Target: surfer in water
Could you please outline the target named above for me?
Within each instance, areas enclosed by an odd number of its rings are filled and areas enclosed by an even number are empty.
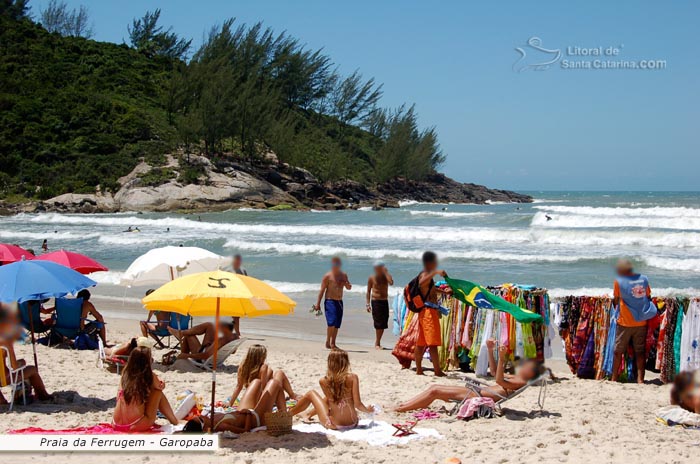
[[[551,221],[552,219],[552,217],[546,214],[545,216],[547,221]]]

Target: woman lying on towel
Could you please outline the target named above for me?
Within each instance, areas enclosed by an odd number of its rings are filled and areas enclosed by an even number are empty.
[[[113,417],[113,425],[115,429],[124,432],[141,432],[149,430],[155,424],[158,410],[169,420],[171,424],[176,425],[178,421],[167,399],[163,393],[165,385],[155,374],[152,369],[152,358],[150,349],[142,346],[136,346],[131,352],[122,373],[120,389],[117,396],[117,402]]]
[[[671,390],[671,405],[679,406],[687,411],[700,414],[700,371],[695,373],[687,371],[679,373],[675,378],[673,386]],[[697,375],[699,378],[695,379]]]
[[[315,391],[311,390],[301,397],[296,405],[289,412],[294,415],[302,413],[311,405],[312,409],[307,417],[318,416],[322,424],[327,428],[341,431],[355,428],[359,422],[357,410],[368,413],[374,413],[374,406],[365,407],[360,396],[359,379],[357,375],[350,372],[350,364],[347,352],[339,349],[334,349],[329,353],[327,374],[319,382],[325,398]]]
[[[436,400],[449,401],[461,401],[467,398],[478,397],[486,397],[498,401],[525,386],[528,382],[537,378],[546,371],[544,364],[534,360],[527,360],[520,367],[515,375],[505,374],[505,366],[509,351],[507,347],[503,346],[499,348],[499,361],[495,361],[493,352],[496,342],[492,340],[487,340],[489,363],[491,372],[496,372],[495,378],[496,386],[455,386],[433,385],[410,400],[402,404],[395,409],[396,412],[402,412],[425,408]]]
[[[249,348],[244,360],[240,365],[237,376],[237,384],[230,399],[230,404],[233,406],[244,388],[248,388],[252,381],[257,379],[261,381],[262,385],[266,385],[273,378],[279,381],[282,385],[285,392],[290,398],[297,399],[286,374],[281,370],[274,371],[266,364],[267,350],[265,346],[258,344],[254,344]]]
[[[197,417],[188,421],[183,430],[184,432],[195,433],[212,431],[217,432],[229,431],[238,434],[252,431],[265,425],[265,414],[273,411],[273,407],[277,406],[278,411],[286,411],[286,405],[283,385],[279,380],[273,379],[268,382],[263,389],[263,383],[259,379],[255,379],[249,384],[236,412],[223,414],[219,413],[214,413],[213,426],[210,415]]]

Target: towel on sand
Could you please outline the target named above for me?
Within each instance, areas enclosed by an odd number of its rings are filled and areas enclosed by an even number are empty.
[[[103,423],[84,427],[77,427],[65,429],[45,429],[37,427],[30,427],[21,429],[9,430],[7,434],[35,434],[58,435],[73,435],[71,434],[83,435],[124,434],[125,432],[117,430],[110,423]],[[161,426],[157,425],[152,427],[150,430],[142,432],[134,432],[141,434],[171,434],[182,429],[183,425],[174,426],[170,424],[166,424]]]
[[[373,421],[366,419],[360,421],[358,427],[343,432],[327,429],[322,425],[318,423],[310,424],[298,424],[293,426],[294,430],[304,433],[321,433],[332,436],[340,440],[355,441],[363,441],[372,446],[382,446],[404,444],[410,441],[425,438],[436,438],[440,439],[444,438],[435,429],[413,428],[414,434],[401,437],[392,436],[395,431],[394,427],[388,423],[380,421]]]
[[[656,411],[657,420],[667,425],[672,426],[678,425],[689,428],[696,428],[700,429],[700,414],[690,412],[678,406],[665,406]]]

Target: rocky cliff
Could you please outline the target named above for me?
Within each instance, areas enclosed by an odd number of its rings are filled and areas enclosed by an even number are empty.
[[[97,190],[95,194],[64,194],[45,201],[19,206],[5,205],[10,211],[104,212],[133,211],[200,211],[223,210],[240,207],[292,209],[328,209],[333,210],[366,207],[380,208],[398,207],[400,201],[409,200],[442,203],[471,203],[482,204],[490,201],[523,203],[532,201],[532,197],[505,190],[494,190],[480,185],[457,182],[441,174],[436,174],[423,181],[414,181],[398,178],[386,183],[370,186],[351,181],[321,183],[307,170],[280,163],[271,154],[267,163],[258,165],[219,160],[215,163],[202,156],[191,156],[188,166],[196,166],[201,173],[195,182],[185,183],[180,180],[179,172],[183,169],[177,159],[169,155],[166,166],[154,168],[142,161],[130,174],[119,179],[121,188],[114,194]],[[155,168],[166,173],[156,182],[148,180]]]

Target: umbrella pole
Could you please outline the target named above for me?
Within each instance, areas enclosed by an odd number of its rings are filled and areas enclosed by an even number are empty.
[[[30,333],[32,345],[34,361],[34,364],[38,372],[38,362],[35,343],[34,325],[33,324],[32,309],[29,305],[28,307],[28,311],[30,326]]]
[[[216,370],[217,366],[218,344],[219,327],[220,311],[220,298],[217,298],[216,303],[215,326],[215,331],[214,350],[212,368],[212,385],[211,408],[211,414],[210,421],[211,427],[210,432],[213,433],[214,421],[215,398],[216,384]]]

